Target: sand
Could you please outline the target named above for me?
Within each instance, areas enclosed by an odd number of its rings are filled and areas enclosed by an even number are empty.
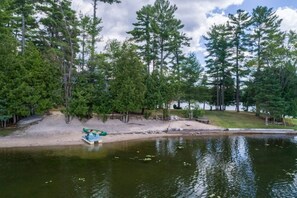
[[[73,118],[70,123],[66,125],[64,115],[58,112],[52,112],[51,115],[45,116],[43,120],[38,123],[17,131],[8,136],[0,138],[0,147],[4,148],[13,147],[22,147],[45,146],[79,145],[86,144],[80,139],[84,135],[82,132],[82,128],[93,128],[102,130],[108,132],[108,136],[102,137],[103,144],[112,142],[151,138],[181,135],[190,131],[209,130],[221,130],[221,128],[213,125],[200,123],[196,121],[181,120],[167,121],[156,120],[134,119],[130,120],[128,124],[116,119],[108,121],[104,123],[100,120],[96,118],[93,118],[85,122]],[[169,131],[175,131],[175,133],[166,133]]]

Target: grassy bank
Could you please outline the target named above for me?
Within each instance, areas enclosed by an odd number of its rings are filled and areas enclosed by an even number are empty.
[[[11,134],[16,131],[16,128],[6,128],[4,129],[0,129],[0,137],[7,136]]]
[[[265,121],[264,118],[259,117],[255,116],[255,113],[245,112],[226,111],[222,112],[218,111],[206,111],[205,117],[206,116],[210,120],[212,124],[227,128],[292,128],[292,126],[288,127],[286,127],[282,125],[269,124],[268,126],[265,125]]]
[[[270,124],[266,127],[264,118],[255,116],[255,113],[245,112],[240,112],[238,113],[234,111],[205,111],[205,116],[203,116],[209,119],[211,124],[222,127],[227,128],[271,128],[292,129],[296,129],[297,131],[297,119],[288,119],[286,120],[289,125],[289,126]],[[182,116],[182,113],[177,110],[173,110],[172,109],[171,114],[175,115]]]

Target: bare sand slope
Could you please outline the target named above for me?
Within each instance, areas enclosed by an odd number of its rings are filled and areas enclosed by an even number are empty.
[[[167,129],[180,131],[184,129],[188,130],[219,129],[219,127],[200,123],[195,121],[167,121],[136,119],[132,120],[128,123],[124,123],[119,120],[109,120],[104,123],[100,119],[93,118],[85,122],[82,122],[77,119],[72,119],[70,123],[66,125],[64,115],[56,112],[51,115],[47,116],[37,124],[32,125],[24,129],[18,131],[7,137],[0,138],[0,147],[16,147],[39,146],[69,145],[75,145],[84,144],[81,138],[83,134],[82,127],[99,129],[108,132],[108,136],[102,138],[104,143],[119,141],[157,137],[164,136],[172,136],[166,133]]]

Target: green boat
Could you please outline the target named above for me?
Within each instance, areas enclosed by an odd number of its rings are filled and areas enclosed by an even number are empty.
[[[107,132],[96,129],[83,128],[83,132],[86,133],[95,133],[100,135],[98,136],[106,136],[107,134]]]

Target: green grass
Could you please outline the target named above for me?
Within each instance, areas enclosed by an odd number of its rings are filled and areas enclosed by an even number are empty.
[[[212,124],[226,128],[270,128],[291,129],[297,129],[295,125],[286,126],[280,125],[270,124],[267,126],[265,125],[265,121],[263,117],[257,117],[256,118],[255,113],[245,112],[225,111],[224,112],[218,111],[206,111],[205,117],[209,119]]]
[[[11,134],[17,130],[14,128],[6,128],[4,129],[0,129],[0,137],[7,136]]]
[[[296,129],[297,131],[297,119],[286,119],[286,123],[287,122],[289,126],[270,124],[267,126],[265,125],[265,121],[263,117],[257,117],[256,118],[255,113],[247,112],[240,112],[238,113],[234,111],[205,111],[205,113],[204,117],[207,117],[210,121],[211,124],[222,127],[227,128],[269,128],[290,129]],[[183,114],[181,110],[170,110],[170,114],[172,115],[176,115],[183,118]]]

